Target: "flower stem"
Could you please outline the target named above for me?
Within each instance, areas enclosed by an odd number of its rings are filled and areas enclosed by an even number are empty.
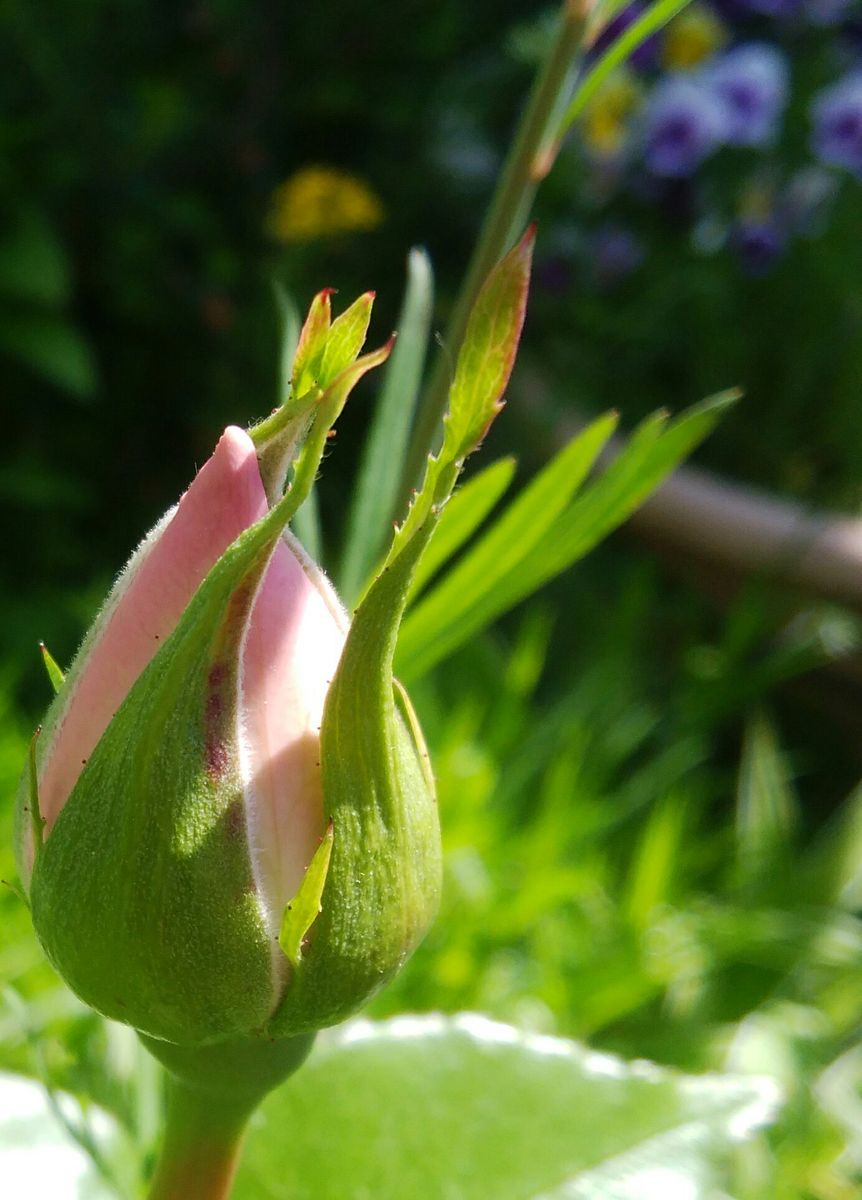
[[[313,1034],[275,1040],[244,1038],[201,1046],[181,1047],[140,1034],[141,1042],[166,1068],[165,1132],[148,1200],[228,1200],[247,1121],[266,1094],[296,1071],[305,1060],[315,1039]]]
[[[444,347],[437,354],[421,403],[406,460],[402,482],[405,497],[415,484],[429,449],[433,449],[447,398],[451,364],[458,354],[475,299],[487,275],[515,240],[527,218],[539,183],[547,175],[558,147],[549,144],[549,134],[565,102],[584,37],[590,5],[584,0],[564,0],[557,35],[540,69],[494,193],[445,332]]]
[[[149,1194],[149,1200],[227,1200],[235,1173],[245,1127],[252,1110],[247,1104],[215,1103],[211,1094],[198,1091],[176,1078],[168,1077],[166,1107],[166,1127],[164,1140]]]

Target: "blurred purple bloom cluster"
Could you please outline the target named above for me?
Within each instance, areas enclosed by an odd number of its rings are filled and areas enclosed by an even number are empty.
[[[796,236],[814,237],[822,232],[845,171],[862,182],[862,21],[856,0],[699,0],[641,46],[626,69],[597,94],[585,118],[584,139],[594,170],[609,203],[620,192],[661,204],[673,222],[685,221],[701,254],[729,247],[750,274],[765,274]],[[607,283],[617,280],[643,259],[642,242],[621,223],[607,221],[595,238],[594,277]],[[591,54],[597,59],[645,10],[644,0],[636,0],[618,12],[596,40]],[[638,253],[618,253],[630,238]],[[785,120],[792,101],[793,121]]]
[[[813,106],[813,145],[818,157],[825,163],[845,168],[862,180],[862,70],[857,70],[822,91],[815,98]]]
[[[677,178],[689,175],[711,154],[722,145],[760,147],[772,144],[776,139],[789,94],[789,68],[783,54],[771,44],[751,42],[739,45],[711,59],[699,71],[666,75],[657,82],[647,102],[643,130],[643,156],[647,169],[655,175]]]

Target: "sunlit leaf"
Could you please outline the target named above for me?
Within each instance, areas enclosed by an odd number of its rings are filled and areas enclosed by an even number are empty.
[[[778,1101],[775,1087],[766,1079],[721,1076],[684,1077],[644,1063],[630,1064],[561,1039],[531,1036],[479,1016],[401,1017],[378,1026],[362,1020],[322,1039],[303,1070],[265,1102],[251,1132],[236,1186],[236,1200],[403,1200],[406,1196],[492,1200],[654,1200],[667,1195],[706,1200],[725,1179],[729,1149],[772,1119]]]
[[[415,679],[492,621],[578,560],[627,518],[714,426],[736,394],[726,394],[692,408],[671,423],[661,414],[643,422],[619,455],[595,482],[568,501],[609,437],[612,418],[599,419],[558,455],[446,576],[407,614],[399,640],[397,667],[402,679]],[[573,457],[571,473],[560,469],[567,456]],[[566,479],[576,480],[566,491]]]
[[[415,677],[424,670],[429,657],[436,661],[462,640],[461,628],[476,629],[486,622],[481,618],[482,605],[494,606],[493,597],[503,582],[510,578],[530,551],[545,540],[587,475],[615,427],[617,417],[611,414],[594,423],[552,460],[512,503],[468,553],[407,616],[401,630],[398,649],[398,668],[400,673]]]

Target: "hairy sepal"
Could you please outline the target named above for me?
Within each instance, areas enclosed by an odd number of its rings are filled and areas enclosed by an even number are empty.
[[[239,762],[236,707],[241,643],[256,591],[290,510],[285,501],[233,543],[206,576],[172,634],[134,684],[84,767],[34,865],[30,891],[34,925],[46,952],[73,990],[98,1011],[155,1037],[181,1044],[199,1044],[260,1030],[275,1005],[270,942],[255,889],[247,840]]]
[[[284,999],[267,1028],[274,1037],[291,1036],[343,1020],[358,1009],[398,971],[430,926],[439,904],[442,854],[434,785],[421,732],[406,694],[393,677],[392,666],[397,636],[412,578],[468,455],[477,446],[497,412],[512,367],[524,317],[533,239],[532,228],[491,274],[477,300],[456,370],[440,455],[429,460],[423,484],[394,540],[381,570],[356,611],[338,669],[327,696],[321,732],[321,747],[325,817],[334,831],[320,913],[309,930],[308,942]]]

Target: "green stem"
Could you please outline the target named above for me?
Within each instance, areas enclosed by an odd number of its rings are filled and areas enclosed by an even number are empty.
[[[246,1124],[253,1110],[246,1103],[216,1102],[211,1094],[199,1091],[169,1075],[167,1084],[166,1125],[164,1140],[149,1194],[149,1200],[228,1200]]]
[[[165,1136],[147,1200],[228,1200],[247,1121],[266,1094],[296,1071],[304,1063],[314,1041],[313,1033],[284,1039],[244,1038],[196,1047],[177,1046],[139,1034],[143,1044],[166,1068]]]
[[[587,22],[587,5],[580,0],[564,0],[556,38],[539,72],[498,183],[446,329],[443,349],[437,353],[427,388],[423,395],[405,465],[402,491],[407,495],[420,475],[428,450],[434,448],[448,393],[451,363],[459,351],[475,299],[487,275],[513,243],[527,217],[539,184],[553,161],[548,156],[548,134],[565,98],[582,43]]]

